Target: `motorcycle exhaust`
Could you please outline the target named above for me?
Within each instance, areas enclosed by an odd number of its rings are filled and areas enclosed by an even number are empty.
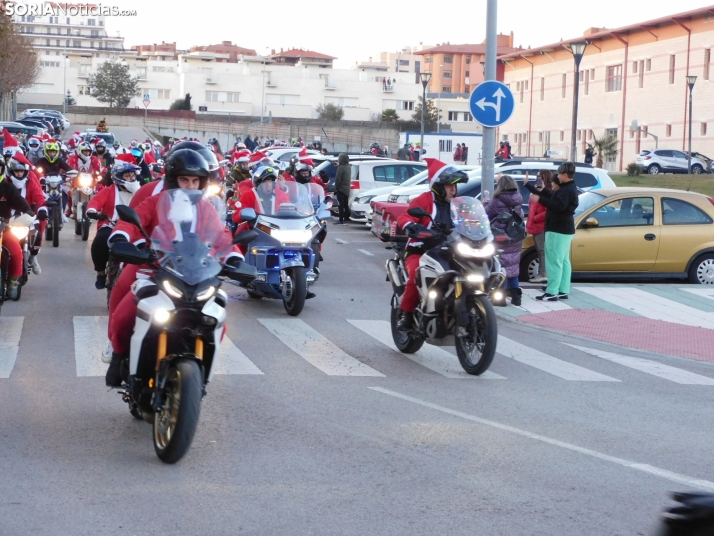
[[[393,288],[394,293],[400,296],[404,293],[405,287],[405,283],[401,277],[399,268],[398,263],[394,258],[386,262],[386,269],[391,283]]]

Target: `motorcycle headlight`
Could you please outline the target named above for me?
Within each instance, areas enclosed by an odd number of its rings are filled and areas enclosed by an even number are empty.
[[[170,311],[163,309],[157,309],[154,313],[154,321],[159,324],[165,324],[170,319],[171,315]]]
[[[85,188],[91,187],[93,183],[93,179],[91,175],[87,173],[80,173],[79,176],[78,180],[80,187]]]
[[[172,284],[166,279],[163,283],[164,291],[172,297],[182,299],[183,297],[183,292],[178,288]]]
[[[457,252],[462,255],[468,257],[484,258],[492,256],[495,252],[495,248],[493,243],[488,243],[483,247],[479,249],[477,248],[473,248],[462,242],[457,245]]]
[[[24,239],[28,236],[29,232],[29,231],[28,227],[12,226],[11,229],[12,234],[20,240]]]
[[[283,229],[273,229],[271,232],[271,236],[283,243],[296,243],[303,244],[311,240],[312,236],[312,230]]]
[[[207,193],[210,195],[220,195],[221,191],[221,186],[216,184],[212,184],[207,187]]]
[[[196,300],[199,301],[204,301],[208,299],[214,295],[216,291],[216,287],[212,286],[207,289],[203,291],[196,296]]]

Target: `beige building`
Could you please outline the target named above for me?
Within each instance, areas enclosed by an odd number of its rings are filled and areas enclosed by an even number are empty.
[[[365,61],[360,61],[355,64],[355,69],[378,71],[393,71],[403,73],[413,73],[417,74],[421,72],[422,66],[423,58],[415,53],[431,47],[431,45],[424,45],[420,43],[416,46],[408,46],[396,52],[381,52]]]
[[[513,116],[499,131],[499,140],[509,139],[515,155],[541,157],[548,150],[559,157],[569,158],[573,101],[574,61],[569,48],[571,43],[586,40],[588,44],[580,66],[579,107],[576,139],[578,159],[582,162],[586,144],[606,134],[617,136],[619,154],[606,163],[609,170],[623,170],[644,149],[654,149],[657,141],[647,133],[659,136],[659,148],[686,150],[688,138],[688,88],[685,77],[689,74],[698,76],[693,92],[692,150],[714,156],[714,133],[707,125],[714,122],[714,88],[711,81],[711,50],[714,43],[714,5],[704,8],[614,29],[591,28],[582,36],[541,47],[516,51],[499,57],[499,62],[505,67],[503,80],[515,94],[516,106]],[[637,132],[630,129],[633,120],[637,120],[640,127]]]

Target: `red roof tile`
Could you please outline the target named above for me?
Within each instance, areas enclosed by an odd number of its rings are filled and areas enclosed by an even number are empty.
[[[269,57],[283,57],[300,58],[305,57],[310,58],[331,59],[333,60],[338,58],[312,51],[306,50],[296,49],[292,49],[282,52],[273,54]]]

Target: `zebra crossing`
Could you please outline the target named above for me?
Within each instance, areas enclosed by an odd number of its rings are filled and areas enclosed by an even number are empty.
[[[597,370],[599,363],[614,363],[624,368],[679,385],[714,386],[714,369],[706,376],[654,360],[619,354],[585,346],[562,343],[573,350],[567,358],[558,358],[501,335],[498,340],[497,355],[491,370],[478,377],[468,375],[461,368],[455,354],[444,349],[426,344],[415,354],[401,354],[394,345],[389,322],[381,320],[346,319],[345,324],[356,329],[357,334],[376,344],[371,351],[372,355],[384,357],[383,365],[366,364],[348,353],[348,349],[328,339],[303,320],[291,318],[262,318],[256,320],[265,332],[259,336],[272,336],[285,347],[285,351],[275,355],[273,359],[301,359],[326,377],[369,377],[377,380],[395,375],[386,360],[392,359],[423,368],[429,374],[434,373],[444,378],[477,381],[506,380],[498,366],[507,359],[533,374],[543,374],[558,380],[586,383],[595,382],[621,383],[625,381],[607,365],[607,375]],[[100,360],[106,341],[107,316],[75,316],[73,320],[74,332],[74,356],[77,377],[103,377],[108,366]],[[0,379],[11,379],[21,343],[24,317],[0,317]],[[216,374],[258,376],[265,374],[253,361],[257,356],[246,355],[229,337],[224,337]],[[571,355],[573,361],[586,362],[587,367],[571,362]]]

